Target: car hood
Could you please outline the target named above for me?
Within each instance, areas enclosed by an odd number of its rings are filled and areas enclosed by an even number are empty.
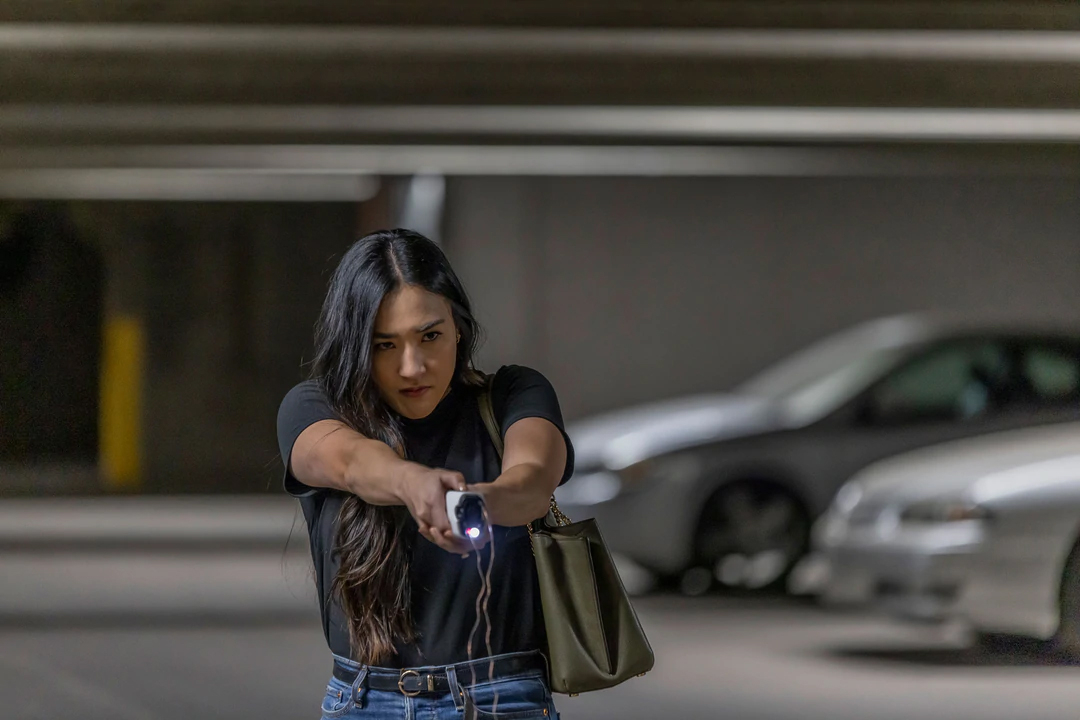
[[[1070,423],[1051,427],[1033,428],[949,443],[912,452],[869,466],[854,478],[852,484],[858,488],[859,505],[880,506],[929,500],[939,497],[965,495],[978,502],[987,502],[1030,489],[1040,476],[1050,480],[1048,473],[1031,473],[1032,469],[1043,468],[1056,477],[1069,468],[1074,478],[1080,474],[1080,424]]]
[[[779,415],[768,400],[751,396],[717,394],[681,398],[619,410],[583,419],[568,425],[567,430],[575,449],[577,467],[582,470],[603,467],[619,469],[647,458],[708,442],[765,432],[779,426]]]

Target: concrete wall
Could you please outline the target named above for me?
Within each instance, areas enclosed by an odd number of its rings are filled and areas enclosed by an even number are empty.
[[[1073,180],[991,179],[644,179],[458,178],[447,183],[444,245],[467,287],[489,336],[479,360],[487,370],[510,362],[537,366],[556,384],[567,418],[677,394],[728,388],[757,369],[822,335],[861,320],[895,312],[932,309],[1019,313],[1080,320],[1080,182]],[[311,357],[312,328],[331,271],[362,225],[385,224],[347,204],[88,203],[72,205],[73,218],[105,262],[105,312],[135,314],[144,322],[148,344],[142,438],[144,488],[151,491],[277,490],[280,470],[273,430],[277,404]]]
[[[97,452],[98,428],[97,398],[102,344],[101,330],[104,272],[99,251],[83,240],[63,205],[48,203],[18,205],[9,202],[0,206],[0,486],[8,475],[9,464],[44,462],[80,465],[93,461]]]
[[[546,373],[556,386],[568,417],[681,393],[725,389],[775,359],[828,332],[880,315],[913,310],[999,311],[1080,320],[1080,183],[1074,180],[1002,178],[810,179],[547,179],[470,178],[449,183],[446,248],[475,301],[490,338],[481,359],[488,369],[509,362],[531,364]]]
[[[134,314],[143,320],[148,348],[143,393],[143,488],[150,490],[278,490],[279,476],[274,421],[278,404],[289,387],[303,377],[312,354],[312,328],[331,272],[339,256],[354,238],[357,208],[351,204],[113,203],[79,206],[81,225],[91,227],[104,254],[108,280],[106,299],[107,311]]]

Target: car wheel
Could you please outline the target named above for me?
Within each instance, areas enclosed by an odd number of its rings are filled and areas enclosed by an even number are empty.
[[[1006,655],[1015,653],[1022,640],[1016,636],[1005,633],[994,632],[976,631],[973,637],[973,644],[974,648],[988,655]]]
[[[785,489],[769,482],[741,482],[723,488],[711,497],[703,509],[695,546],[695,562],[682,576],[679,587],[685,595],[703,594],[713,587],[746,591],[781,589],[788,574],[807,548],[810,522],[806,511],[800,501]]]
[[[1060,617],[1058,629],[1052,641],[1053,651],[1074,659],[1080,659],[1080,542],[1078,542],[1067,559],[1062,577],[1059,600]]]
[[[1053,642],[1049,642],[1030,637],[1006,633],[981,631],[977,629],[974,633],[973,644],[974,649],[983,655],[995,661],[1003,658],[1023,661],[1040,658],[1058,653]]]

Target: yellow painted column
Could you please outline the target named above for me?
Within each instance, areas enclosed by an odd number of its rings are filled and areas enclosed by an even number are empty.
[[[142,396],[145,360],[144,332],[141,322],[133,316],[113,315],[106,318],[103,336],[104,343],[101,370],[99,414],[99,460],[102,478],[106,488],[113,490],[135,490],[141,485],[142,407]]]

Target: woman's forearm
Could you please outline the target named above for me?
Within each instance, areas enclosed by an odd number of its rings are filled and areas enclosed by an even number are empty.
[[[344,471],[344,483],[348,491],[372,505],[403,505],[404,501],[401,492],[402,479],[412,463],[403,459],[385,443],[361,437],[355,444],[348,455]]]
[[[492,482],[468,486],[470,490],[482,494],[489,514],[491,524],[507,527],[521,526],[544,516],[548,512],[550,498],[554,487],[545,468],[539,464],[524,463],[511,467]]]
[[[404,505],[416,521],[421,533],[431,541],[450,552],[467,552],[470,546],[452,535],[445,507],[445,497],[447,490],[465,490],[465,480],[461,473],[445,469],[431,468],[403,459],[385,443],[367,438],[337,421],[321,421],[304,430],[294,445],[291,462],[293,474],[302,482],[311,486],[335,488],[356,495],[371,505]]]
[[[385,443],[367,438],[335,420],[326,420],[311,425],[301,433],[293,447],[290,467],[297,479],[310,486],[332,488],[355,494],[371,504],[384,505],[403,504],[399,492],[401,475],[407,463]]]

